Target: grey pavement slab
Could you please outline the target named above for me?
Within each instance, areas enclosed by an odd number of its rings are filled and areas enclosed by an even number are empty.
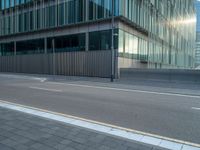
[[[65,124],[51,120],[46,119],[19,112],[3,108],[0,108],[0,150],[165,150],[161,148],[132,141],[128,141],[128,140],[100,133],[90,130],[78,127]]]

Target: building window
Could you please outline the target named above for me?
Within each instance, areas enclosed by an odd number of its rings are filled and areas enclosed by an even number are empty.
[[[10,6],[10,0],[5,0],[5,8],[9,8]]]
[[[90,20],[94,20],[103,18],[107,18],[111,16],[112,8],[112,0],[98,0],[100,1],[94,0],[89,0],[89,18]],[[117,1],[115,4],[118,5]]]
[[[26,54],[33,54],[44,53],[44,39],[37,39],[33,40],[30,40],[17,42],[16,45],[16,51],[17,55]]]
[[[59,25],[64,25],[64,18],[65,20],[64,16],[64,12],[65,14],[64,9],[64,3],[60,3],[62,4],[59,4],[58,11],[59,12],[58,15],[58,19]]]
[[[1,9],[4,10],[5,9],[5,5],[4,0],[1,0]]]
[[[11,43],[1,43],[0,46],[0,56],[3,56],[14,55],[14,42],[9,42]]]
[[[107,31],[102,31],[90,32],[89,35],[89,50],[93,51],[94,50],[110,50],[111,48],[111,31],[109,30],[105,30]]]
[[[10,2],[10,6],[13,7],[14,7],[15,0],[11,0]]]
[[[56,37],[54,38],[55,40],[55,52],[66,52],[81,51],[85,51],[85,34],[74,34],[76,35],[71,35]],[[49,38],[47,40],[47,48],[48,53],[52,53],[52,44],[53,46],[52,42],[53,38]]]
[[[119,44],[119,56],[122,57],[133,59],[137,59],[141,58],[145,60],[146,60],[147,56],[147,45],[144,46],[144,42],[139,42],[139,38],[138,37],[134,35],[129,33],[122,30],[119,30],[119,40],[118,38]],[[144,41],[143,39],[142,41]]]

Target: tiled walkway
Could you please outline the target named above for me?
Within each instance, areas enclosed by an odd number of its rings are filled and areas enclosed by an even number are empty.
[[[72,126],[51,120],[49,120],[42,118],[3,108],[0,107],[0,150],[162,150],[164,149],[154,147],[152,146],[125,140],[100,133],[86,129],[77,127],[76,126]]]

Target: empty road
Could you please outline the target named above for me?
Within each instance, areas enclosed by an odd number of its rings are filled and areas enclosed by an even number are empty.
[[[15,78],[4,75],[0,77],[0,100],[2,100],[20,104],[39,108],[62,113],[79,117],[101,122],[119,126],[153,134],[200,144],[200,96],[185,94],[177,94],[161,92],[157,91],[155,92],[149,89],[141,90],[133,89],[128,89],[118,86],[117,88],[112,86],[107,87],[103,87],[96,83],[92,83],[82,84],[71,81],[67,81],[64,83],[49,81],[42,82],[38,79],[29,79],[23,77]]]

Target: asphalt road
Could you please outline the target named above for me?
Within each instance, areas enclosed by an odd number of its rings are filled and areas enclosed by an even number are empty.
[[[52,82],[49,81],[41,82],[39,80],[25,79],[23,77],[19,78],[14,78],[7,76],[0,76],[0,99],[6,101],[17,103],[30,106],[49,110],[75,116],[106,123],[154,134],[200,144],[200,96],[194,96],[186,94],[173,94],[157,91],[153,93],[149,85],[147,89],[139,90],[135,89],[133,90],[125,89],[119,86],[117,87],[100,87],[98,83],[94,83],[87,82],[87,85],[76,82],[70,81],[64,83]]]

